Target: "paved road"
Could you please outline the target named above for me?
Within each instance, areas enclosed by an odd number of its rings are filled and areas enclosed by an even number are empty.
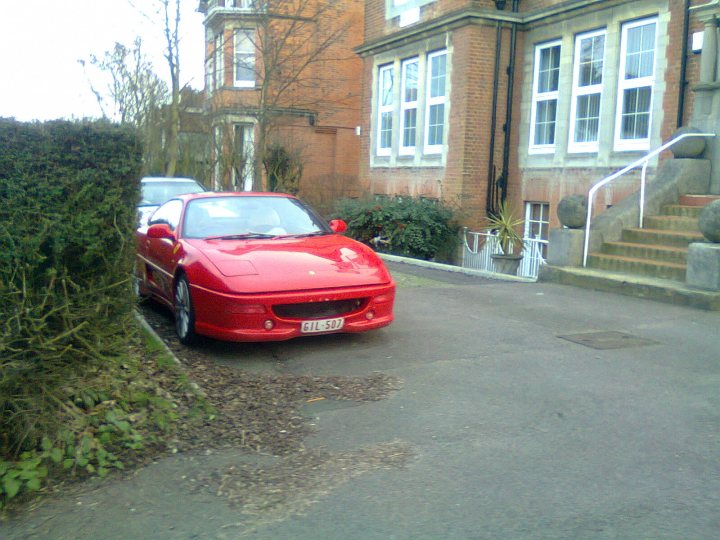
[[[320,401],[306,407],[319,431],[307,444],[308,452],[319,447],[337,455],[394,443],[411,455],[402,467],[372,468],[316,490],[300,507],[303,513],[258,520],[248,529],[248,521],[216,494],[187,489],[187,478],[207,468],[254,460],[271,467],[272,458],[240,457],[233,452],[166,459],[128,480],[107,482],[88,495],[66,498],[41,508],[35,515],[35,530],[24,524],[5,524],[9,538],[94,538],[285,538],[308,539],[641,538],[718,538],[720,519],[720,314],[549,284],[502,282],[391,263],[390,267],[402,285],[398,293],[395,325],[375,333],[357,336],[329,336],[272,345],[210,344],[218,361],[254,371],[322,375],[365,375],[378,370],[403,379],[404,387],[386,400],[363,404]]]

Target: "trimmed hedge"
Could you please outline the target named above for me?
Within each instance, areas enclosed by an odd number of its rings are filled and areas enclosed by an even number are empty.
[[[27,124],[0,118],[0,452],[0,457],[11,459],[26,450],[34,450],[71,413],[64,402],[76,389],[70,388],[75,376],[123,357],[128,348],[127,333],[132,324],[134,301],[129,282],[135,249],[134,240],[141,160],[140,149],[135,133],[106,122],[81,123],[61,122]]]
[[[345,220],[348,225],[347,235],[371,246],[378,251],[427,260],[434,259],[450,262],[453,258],[457,242],[458,226],[450,209],[435,201],[424,199],[403,198],[374,201],[368,200],[345,200],[338,203],[335,217]]]

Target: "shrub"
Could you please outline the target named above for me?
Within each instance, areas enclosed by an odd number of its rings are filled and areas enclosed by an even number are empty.
[[[405,198],[376,201],[343,200],[338,204],[335,216],[345,220],[348,225],[348,235],[383,252],[424,259],[452,260],[456,244],[458,227],[454,220],[452,211],[441,204],[430,200]]]
[[[42,440],[57,438],[62,423],[78,418],[68,401],[74,382],[92,369],[119,362],[127,351],[134,304],[129,283],[134,251],[134,231],[139,194],[140,148],[133,133],[107,123],[79,123],[61,122],[26,124],[0,118],[0,461],[41,449]]]
[[[295,195],[299,192],[299,187],[303,172],[303,162],[299,151],[292,151],[278,143],[273,143],[266,150],[263,159],[263,163],[268,179],[269,187],[269,191],[286,193]]]

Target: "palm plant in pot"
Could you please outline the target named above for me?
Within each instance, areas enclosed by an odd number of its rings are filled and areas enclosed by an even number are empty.
[[[496,235],[498,241],[502,252],[501,254],[495,254],[491,255],[496,268],[499,272],[514,275],[516,275],[522,256],[524,242],[522,235],[517,232],[517,228],[524,223],[523,219],[517,218],[508,206],[506,201],[501,202],[496,211],[487,217],[488,225],[486,229]]]

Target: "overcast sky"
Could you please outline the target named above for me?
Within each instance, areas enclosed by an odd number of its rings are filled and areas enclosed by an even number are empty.
[[[133,7],[129,0],[0,0],[0,117],[14,117],[21,121],[97,117],[101,114],[95,98],[90,91],[87,76],[77,60],[88,59],[91,54],[100,57],[118,41],[130,47],[138,34],[143,40],[143,49],[156,66],[156,73],[167,80],[168,68],[162,56],[163,29],[161,24],[153,24]],[[182,0],[181,38],[181,78],[197,89],[203,88],[203,57],[204,53],[202,15],[197,13],[198,0]],[[149,6],[155,4],[150,0],[133,0],[134,5]]]

